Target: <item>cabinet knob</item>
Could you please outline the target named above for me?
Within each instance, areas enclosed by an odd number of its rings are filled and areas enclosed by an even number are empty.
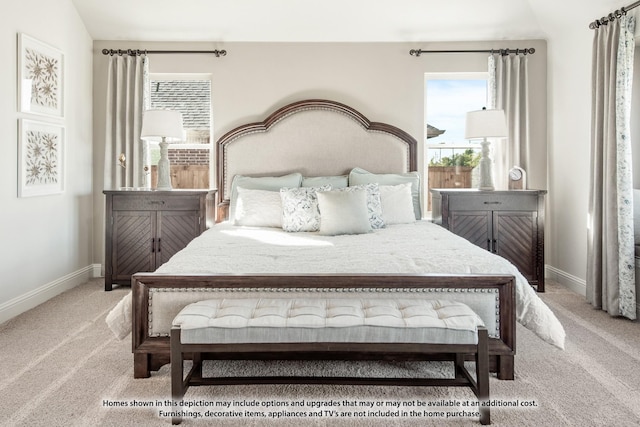
[[[484,204],[487,205],[498,205],[502,203],[503,202],[495,201],[485,201]]]

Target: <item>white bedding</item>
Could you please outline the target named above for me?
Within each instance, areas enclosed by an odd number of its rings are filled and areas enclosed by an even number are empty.
[[[303,274],[330,273],[368,273],[391,274],[395,273],[486,274],[510,274],[516,276],[516,311],[517,321],[534,332],[542,339],[560,348],[564,348],[565,331],[557,318],[513,265],[503,258],[484,250],[428,221],[418,221],[411,224],[392,225],[367,234],[356,235],[322,236],[316,233],[290,233],[274,228],[258,228],[233,226],[227,223],[218,224],[205,232],[158,269],[157,273],[174,274],[292,273]],[[112,330],[120,337],[127,335],[131,327],[130,319],[131,297],[126,297],[110,314],[107,320]]]

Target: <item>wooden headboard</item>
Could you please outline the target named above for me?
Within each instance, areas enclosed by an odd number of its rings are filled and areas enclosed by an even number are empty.
[[[399,173],[417,170],[417,141],[406,132],[392,125],[370,121],[363,115],[349,106],[330,100],[312,99],[292,103],[277,110],[262,121],[242,125],[223,135],[218,141],[218,220],[227,217],[231,183],[235,175],[262,176],[278,176],[293,172],[299,172],[306,176],[346,175],[353,167],[360,167],[374,173]]]

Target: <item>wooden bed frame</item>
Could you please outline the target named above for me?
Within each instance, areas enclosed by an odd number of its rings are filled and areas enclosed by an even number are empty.
[[[318,99],[297,102],[280,108],[263,121],[240,126],[221,137],[218,142],[218,196],[217,222],[227,218],[232,177],[238,174],[256,176],[277,176],[292,172],[299,172],[306,176],[344,175],[357,166],[374,173],[402,173],[417,170],[417,142],[411,135],[391,125],[369,121],[363,114],[341,103]],[[489,339],[490,369],[502,379],[513,379],[515,347],[515,285],[513,276],[499,275],[373,275],[369,274],[293,275],[163,275],[155,273],[138,273],[132,277],[133,307],[133,332],[134,374],[136,378],[148,377],[152,371],[169,362],[170,349],[168,336],[150,335],[150,299],[154,289],[170,289],[186,293],[201,289],[222,288],[262,289],[267,288],[321,288],[342,289],[353,288],[386,289],[411,288],[431,289],[435,292],[446,292],[450,289],[468,292],[497,292],[499,305],[499,336]],[[288,354],[259,354],[260,358],[283,358],[296,359],[314,357],[310,354],[293,352]],[[364,359],[367,355],[358,352],[338,355],[346,358]],[[394,359],[399,356],[390,351],[387,358]],[[321,124],[326,120],[331,120],[328,125]],[[256,358],[255,354],[245,356]]]

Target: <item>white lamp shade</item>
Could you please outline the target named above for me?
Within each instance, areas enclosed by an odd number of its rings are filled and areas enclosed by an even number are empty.
[[[143,117],[141,134],[141,138],[146,139],[164,137],[168,140],[179,140],[183,139],[183,124],[181,112],[170,110],[148,110],[143,113]]]
[[[488,110],[484,109],[466,113],[465,138],[467,139],[482,138],[489,138],[504,137],[508,136],[505,115],[503,110],[493,109],[495,110]]]

